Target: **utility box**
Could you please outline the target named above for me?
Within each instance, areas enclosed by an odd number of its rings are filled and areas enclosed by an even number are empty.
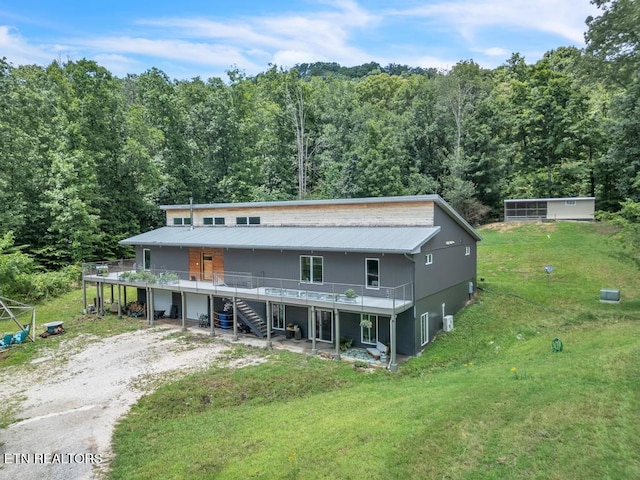
[[[600,302],[607,303],[620,303],[620,289],[600,289]]]
[[[445,332],[449,332],[453,330],[453,315],[445,315],[443,321],[443,329]]]

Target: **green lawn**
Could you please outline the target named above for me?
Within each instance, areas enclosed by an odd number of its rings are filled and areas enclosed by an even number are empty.
[[[440,334],[421,356],[401,365],[399,373],[362,371],[347,364],[278,351],[263,365],[234,370],[216,368],[171,383],[142,398],[115,430],[111,479],[293,478],[310,479],[621,479],[640,478],[640,277],[632,265],[614,255],[605,226],[598,224],[548,223],[498,229],[482,228],[478,265],[481,291],[475,303],[456,316],[454,332]],[[623,302],[617,305],[599,303],[600,288],[621,288]],[[563,352],[554,352],[551,343],[556,336],[563,342]],[[544,273],[545,264],[555,267],[551,274]]]
[[[36,336],[47,330],[42,324],[54,321],[63,321],[66,333],[43,339],[39,339],[34,343],[29,340],[21,345],[15,345],[0,351],[0,369],[7,366],[27,363],[35,357],[41,349],[59,345],[61,341],[83,335],[89,342],[91,338],[100,338],[137,329],[144,324],[143,320],[124,317],[119,319],[116,315],[108,314],[104,316],[90,315],[82,315],[83,299],[82,290],[78,289],[46,303],[35,305],[36,313],[36,325],[35,332]],[[0,321],[0,334],[17,332],[19,328],[13,320],[7,318]],[[31,314],[20,316],[18,319],[21,324],[31,323]],[[135,298],[136,290],[130,287],[128,294]],[[94,292],[88,289],[87,296],[91,296]],[[105,290],[105,296],[109,296]]]

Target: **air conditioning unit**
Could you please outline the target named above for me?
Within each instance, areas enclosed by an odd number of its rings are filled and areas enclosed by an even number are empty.
[[[620,289],[600,289],[600,302],[607,303],[620,303]]]
[[[453,315],[446,315],[444,316],[443,325],[443,329],[445,332],[449,332],[453,330]]]

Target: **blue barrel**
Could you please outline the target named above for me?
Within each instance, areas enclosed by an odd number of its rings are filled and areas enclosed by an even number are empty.
[[[220,323],[220,328],[225,329],[232,329],[233,327],[233,316],[232,314],[219,312],[218,316]]]

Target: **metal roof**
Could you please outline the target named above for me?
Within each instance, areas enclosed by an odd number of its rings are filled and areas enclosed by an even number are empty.
[[[505,199],[503,203],[520,202],[528,202],[535,201],[540,202],[544,201],[547,202],[572,201],[586,201],[595,200],[595,197],[558,197],[556,198],[534,198],[512,199]]]
[[[120,241],[121,244],[132,245],[233,248],[285,250],[397,253],[418,253],[421,247],[440,231],[440,227],[306,227],[238,226],[208,227],[164,227]]]

